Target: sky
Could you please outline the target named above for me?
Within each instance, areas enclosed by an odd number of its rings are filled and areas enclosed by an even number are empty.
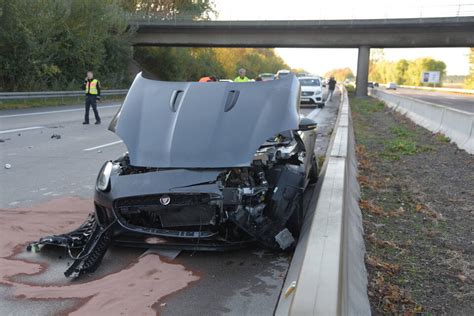
[[[372,0],[339,0],[335,1],[305,0],[214,0],[215,6],[218,16],[213,18],[219,20],[271,20],[288,19],[292,20],[349,19],[394,18],[433,17],[448,16],[474,16],[474,0],[407,0],[383,1],[383,6]],[[334,68],[350,67],[355,74],[357,63],[357,49],[313,49],[291,48],[276,48],[277,53],[293,68],[303,68],[315,74],[322,74]],[[446,62],[448,75],[467,75],[469,70],[468,48],[415,48],[399,49],[385,49],[385,59],[389,60],[408,59],[414,59],[422,57],[432,57]]]

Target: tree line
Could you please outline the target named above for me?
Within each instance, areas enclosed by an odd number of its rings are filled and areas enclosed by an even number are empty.
[[[161,80],[194,81],[204,76],[214,76],[220,79],[234,79],[237,75],[238,68],[246,68],[248,78],[255,78],[261,73],[269,72],[276,73],[279,69],[288,68],[288,65],[275,53],[273,49],[249,48],[189,48],[137,47],[134,50],[134,58],[142,68]]]
[[[196,48],[132,47],[130,41],[135,30],[134,21],[142,19],[209,19],[211,15],[218,13],[214,11],[212,0],[67,0],[0,0],[0,91],[78,90],[88,69],[92,70],[101,81],[104,88],[127,88],[131,81],[128,71],[128,64],[134,59],[146,71],[163,80],[196,80],[202,76],[213,75],[220,78],[234,78],[239,67],[247,68],[248,77],[255,77],[262,72],[275,72],[279,69],[288,67],[273,49],[227,48]]]
[[[469,69],[469,73],[467,77],[464,82],[464,88],[467,89],[474,89],[474,48],[470,48],[469,59],[469,63],[470,67]]]
[[[443,82],[446,82],[448,78],[446,75],[446,64],[442,61],[427,57],[420,58],[413,60],[401,59],[397,61],[391,61],[385,60],[383,49],[372,49],[369,67],[369,81],[383,83],[394,82],[400,85],[420,86],[424,85],[421,80],[422,72],[427,71],[439,71],[441,75],[440,82],[437,86],[442,86]],[[326,78],[333,76],[339,81],[343,81],[347,79],[353,81],[355,77],[351,69],[347,67],[330,70],[324,74]],[[466,89],[474,89],[474,48],[470,48],[469,59],[470,68],[469,73],[465,78],[463,87]]]
[[[346,79],[352,81],[356,78],[355,77],[352,71],[349,67],[344,67],[346,68],[339,68],[331,70],[325,73],[325,78],[327,78],[334,77],[338,82],[342,82],[346,80]]]
[[[446,74],[446,64],[442,61],[436,60],[429,57],[425,57],[412,60],[401,59],[397,61],[375,60],[377,61],[371,60],[369,68],[369,81],[381,82],[382,83],[394,82],[400,85],[419,86],[423,86],[424,84],[421,79],[422,73],[425,71],[440,71],[440,83],[436,86],[441,86]]]

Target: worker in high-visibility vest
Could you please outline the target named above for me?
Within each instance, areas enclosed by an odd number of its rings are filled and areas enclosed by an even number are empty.
[[[249,82],[249,78],[247,77],[246,76],[246,70],[244,68],[240,68],[238,72],[239,72],[239,76],[237,76],[234,80],[234,82]]]
[[[95,124],[100,124],[101,120],[97,108],[97,100],[100,100],[100,95],[101,91],[100,82],[96,79],[94,79],[93,71],[88,71],[87,76],[84,81],[82,88],[85,92],[85,116],[83,124],[89,124],[89,112],[91,105],[96,119]]]

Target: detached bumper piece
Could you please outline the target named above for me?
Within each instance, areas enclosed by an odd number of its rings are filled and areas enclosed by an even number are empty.
[[[32,251],[36,252],[40,250],[42,246],[46,245],[63,247],[67,248],[69,255],[74,261],[64,273],[66,277],[76,278],[83,274],[94,272],[100,264],[112,240],[112,235],[113,229],[111,229],[115,222],[113,222],[105,228],[101,227],[97,222],[93,213],[91,213],[83,224],[77,229],[71,232],[59,235],[48,236],[41,238],[38,242],[32,243],[27,246],[27,251]],[[79,253],[73,256],[73,252]]]

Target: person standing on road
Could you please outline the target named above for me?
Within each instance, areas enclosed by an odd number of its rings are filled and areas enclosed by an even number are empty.
[[[328,95],[326,99],[330,101],[332,100],[332,97],[337,83],[333,76],[331,76],[328,82]]]
[[[100,100],[100,95],[101,91],[100,82],[96,79],[94,79],[93,71],[88,71],[87,76],[84,81],[82,88],[85,92],[85,116],[83,124],[89,124],[89,112],[91,105],[96,119],[95,124],[100,124],[101,120],[97,108],[97,100]]]
[[[249,82],[249,78],[247,77],[246,76],[246,70],[243,68],[242,68],[238,70],[239,75],[234,80],[234,82]]]

